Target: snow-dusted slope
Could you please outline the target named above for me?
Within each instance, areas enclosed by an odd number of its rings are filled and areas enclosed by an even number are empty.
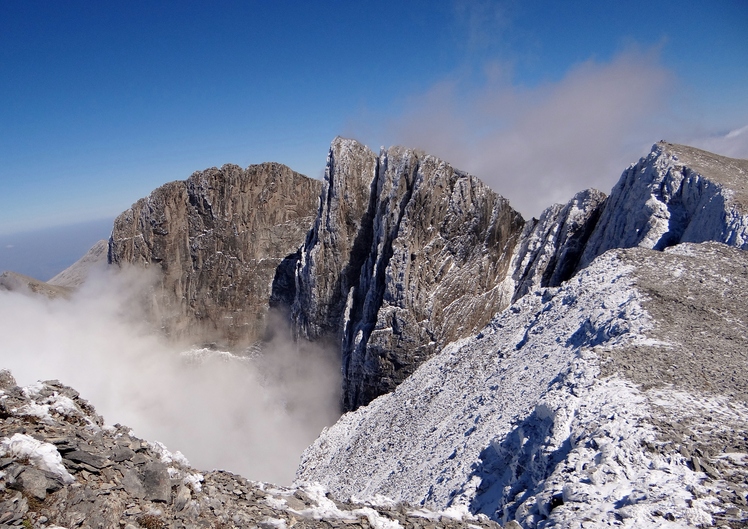
[[[748,160],[733,159],[685,146],[659,142],[653,146],[649,155],[627,169],[613,189],[595,230],[592,234],[582,257],[582,267],[609,249],[638,246],[660,249],[682,242],[694,242],[717,241],[741,248],[748,248]]]
[[[525,527],[622,525],[632,527],[665,527],[709,525],[720,519],[743,516],[748,445],[743,434],[748,428],[746,402],[748,309],[737,301],[748,286],[748,256],[739,250],[712,243],[676,247],[663,253],[641,248],[609,251],[561,287],[536,290],[503,311],[479,335],[452,344],[423,365],[393,392],[342,418],[304,453],[297,477],[299,481],[320,481],[339,497],[371,498],[378,494],[440,508],[462,503],[499,521],[517,520]],[[716,372],[713,385],[705,385],[699,365]],[[714,419],[712,428],[703,425],[708,418]],[[682,301],[672,304],[670,293]]]

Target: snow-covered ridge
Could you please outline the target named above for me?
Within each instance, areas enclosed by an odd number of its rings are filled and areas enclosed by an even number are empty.
[[[582,267],[609,249],[639,246],[661,250],[682,242],[696,242],[715,241],[744,249],[748,247],[748,217],[744,198],[748,187],[748,161],[725,158],[693,148],[661,142],[654,145],[649,155],[627,169],[613,189],[598,223],[585,249],[581,262]],[[739,196],[742,202],[736,201]]]
[[[708,525],[727,511],[719,490],[737,491],[734,502],[746,501],[740,487],[744,447],[719,447],[723,455],[712,454],[711,464],[724,464],[719,483],[695,466],[692,454],[708,445],[709,432],[691,430],[672,433],[688,417],[704,417],[716,405],[691,386],[673,389],[665,383],[645,390],[626,377],[625,369],[606,378],[600,377],[600,359],[625,350],[639,351],[638,361],[656,370],[659,352],[675,348],[692,357],[702,354],[687,337],[677,342],[658,339],[669,320],[653,317],[643,306],[657,303],[641,293],[636,284],[664,265],[680,264],[684,280],[700,282],[692,262],[708,258],[717,269],[723,261],[748,263],[748,258],[739,249],[714,252],[710,246],[689,245],[686,251],[665,254],[646,249],[610,250],[560,287],[535,290],[501,313],[478,336],[453,343],[423,365],[397,389],[353,413],[346,414],[304,453],[297,478],[322,482],[339,498],[354,496],[366,498],[379,494],[438,509],[461,504],[503,522],[518,520],[524,528],[552,526],[573,527],[583,518],[593,527],[616,524],[632,527],[668,527]],[[744,432],[748,424],[745,405],[731,405],[733,428]],[[676,306],[670,311],[687,323],[688,307]],[[731,318],[748,324],[745,307]],[[748,277],[733,279],[748,289]],[[741,346],[748,351],[745,335]]]

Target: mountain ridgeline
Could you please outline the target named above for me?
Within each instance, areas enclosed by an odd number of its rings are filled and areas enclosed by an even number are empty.
[[[647,156],[625,171],[609,197],[597,190],[581,191],[566,204],[552,205],[537,218],[526,222],[505,200],[478,179],[422,152],[394,146],[377,154],[354,140],[336,138],[331,145],[323,183],[303,176],[273,162],[243,169],[230,165],[193,174],[187,181],[165,184],[116,219],[109,245],[109,263],[154,266],[163,273],[150,306],[166,332],[179,339],[198,339],[236,346],[251,344],[264,338],[271,306],[286,316],[297,338],[330,342],[339,350],[343,375],[343,408],[351,411],[391,391],[447,343],[476,334],[494,315],[536,288],[557,287],[608,249],[638,246],[660,250],[681,242],[718,241],[744,249],[748,243],[744,160],[733,160],[688,147],[659,142]]]
[[[478,179],[420,151],[394,147],[376,153],[351,139],[334,139],[322,183],[276,163],[205,170],[159,188],[117,218],[108,245],[108,265],[156,269],[146,308],[153,322],[175,340],[233,347],[263,346],[284,320],[296,340],[323,342],[340,353],[343,417],[323,432],[301,457],[294,489],[264,487],[223,472],[200,474],[160,446],[135,439],[127,427],[101,428],[101,420],[75,391],[55,381],[19,389],[8,373],[0,372],[1,421],[0,524],[43,519],[74,526],[175,527],[250,526],[303,526],[412,528],[474,526],[528,529],[552,527],[745,527],[748,522],[748,309],[743,301],[748,279],[748,162],[662,141],[623,173],[609,195],[590,188],[528,221]],[[53,297],[67,297],[101,261],[102,245],[48,285],[10,272],[0,276],[0,290],[27,290]]]

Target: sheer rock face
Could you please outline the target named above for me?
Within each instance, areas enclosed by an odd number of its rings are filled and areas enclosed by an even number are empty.
[[[352,140],[337,138],[333,143],[329,152],[320,201],[320,209],[314,224],[299,255],[299,270],[295,278],[297,292],[293,301],[293,315],[300,334],[310,339],[333,337],[339,341],[342,336],[342,317],[350,289],[357,284],[362,265],[370,250],[373,218],[372,187],[376,182],[378,159],[368,148]]]
[[[312,223],[317,209],[321,182],[305,177],[280,164],[266,163],[243,169],[232,164],[195,173],[187,180],[168,183],[135,204],[116,219],[109,245],[109,262],[120,265],[129,264],[157,267],[163,275],[153,297],[152,309],[165,331],[177,339],[217,341],[232,345],[253,342],[262,337],[275,270],[286,256],[296,251]]]
[[[649,155],[627,169],[612,191],[606,206],[582,256],[581,265],[586,266],[597,256],[612,248],[642,247],[660,250],[682,242],[718,241],[744,249],[748,246],[748,160],[731,159],[690,147],[660,142],[654,145]]]
[[[341,344],[344,379],[344,407],[352,410],[393,389],[444,344],[475,332],[511,301],[513,285],[507,278],[512,254],[524,222],[505,200],[475,178],[452,168],[441,160],[411,150],[395,147],[382,151],[378,157],[354,141],[337,138],[331,147],[321,202],[320,215],[300,255],[293,315],[299,334],[309,338],[329,337]]]

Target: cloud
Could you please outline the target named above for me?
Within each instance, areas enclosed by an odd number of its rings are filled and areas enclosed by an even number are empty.
[[[475,89],[470,78],[459,76],[444,80],[426,91],[411,98],[406,111],[386,124],[387,133],[396,143],[422,149],[478,176],[510,201],[525,217],[536,216],[553,202],[565,202],[577,191],[593,186],[608,193],[624,168],[647,152],[650,146],[661,138],[663,130],[668,128],[668,99],[674,83],[672,74],[660,64],[656,51],[628,50],[605,64],[591,60],[574,66],[561,80],[530,88],[515,86],[501,64],[490,64],[485,67],[486,81]]]
[[[21,385],[41,379],[57,379],[77,389],[104,417],[108,424],[119,423],[132,427],[137,435],[152,441],[163,441],[172,451],[179,450],[199,469],[225,468],[256,480],[287,484],[293,479],[300,454],[323,429],[339,417],[339,368],[336,356],[310,344],[296,344],[279,332],[261,354],[241,359],[226,353],[196,349],[187,354],[151,330],[140,309],[141,296],[148,294],[148,282],[142,270],[102,275],[90,281],[70,300],[54,300],[11,292],[0,292],[0,367],[10,369]]]
[[[689,138],[689,144],[699,148],[726,156],[736,158],[748,158],[748,125],[732,130],[726,133],[718,133],[709,135]]]

